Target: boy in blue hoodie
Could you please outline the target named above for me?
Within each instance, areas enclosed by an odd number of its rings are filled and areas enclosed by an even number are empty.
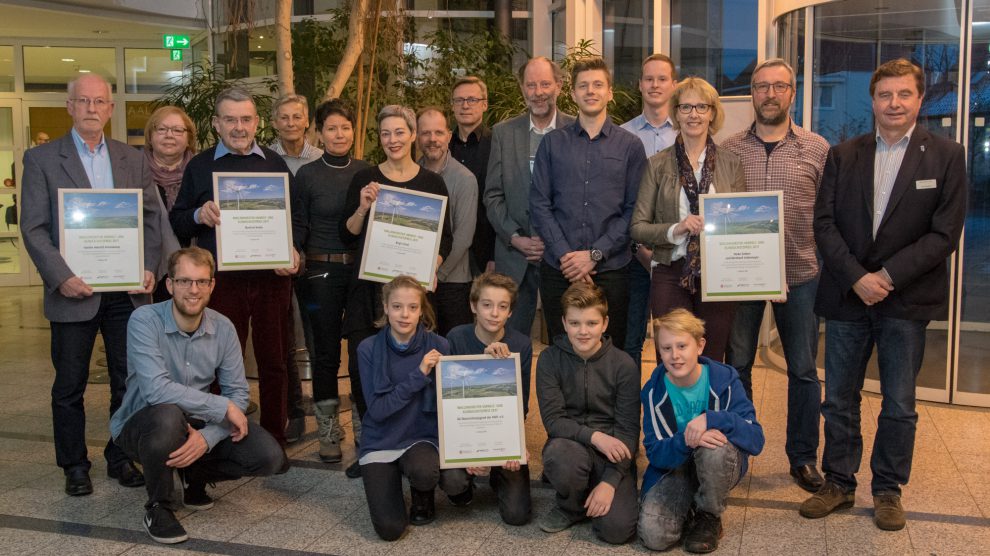
[[[653,550],[667,550],[684,538],[684,550],[695,553],[707,553],[716,550],[722,532],[721,515],[724,511],[728,494],[746,472],[748,456],[760,454],[764,444],[763,429],[756,420],[754,407],[748,398],[735,369],[700,355],[705,347],[704,322],[685,309],[677,309],[654,320],[654,337],[661,362],[642,390],[644,445],[649,465],[644,475],[638,533],[644,545]]]

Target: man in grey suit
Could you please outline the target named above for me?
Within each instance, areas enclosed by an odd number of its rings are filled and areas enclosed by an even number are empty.
[[[544,243],[530,228],[529,201],[533,163],[537,149],[544,135],[550,131],[573,123],[575,118],[557,110],[556,101],[562,87],[564,74],[555,63],[543,56],[531,59],[519,69],[518,78],[527,107],[527,112],[494,126],[484,199],[488,217],[496,232],[495,257],[496,271],[509,275],[519,286],[517,302],[507,324],[526,335],[530,334],[536,310],[539,287],[539,263],[543,255]]]
[[[150,303],[160,254],[158,193],[144,165],[141,153],[125,144],[105,137],[103,131],[114,107],[109,84],[96,74],[86,74],[69,83],[66,108],[74,123],[70,134],[26,151],[24,155],[22,229],[24,243],[44,282],[44,312],[51,325],[52,359],[55,375],[52,391],[53,428],[57,463],[66,473],[66,494],[77,496],[91,494],[93,489],[89,476],[90,463],[85,442],[85,415],[83,398],[89,374],[89,364],[97,332],[103,333],[111,390],[110,415],[119,408],[125,391],[127,322],[135,306]],[[60,188],[92,189],[143,188],[144,216],[144,289],[130,292],[97,293],[69,268],[59,251],[58,192]],[[104,451],[108,476],[129,487],[143,486],[144,478],[131,461],[110,439]]]

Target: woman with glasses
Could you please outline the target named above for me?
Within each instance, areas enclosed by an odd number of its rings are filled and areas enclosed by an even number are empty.
[[[351,380],[351,395],[354,400],[352,419],[356,444],[360,441],[360,416],[364,414],[366,407],[360,384],[357,349],[361,341],[377,333],[375,322],[380,320],[383,309],[381,284],[357,278],[372,203],[377,199],[381,184],[444,196],[449,195],[443,179],[437,174],[419,166],[412,158],[412,149],[416,139],[416,115],[409,107],[389,104],[380,110],[377,119],[380,143],[386,159],[378,165],[357,172],[350,184],[339,229],[341,239],[356,250],[356,260],[348,293],[342,332],[348,341],[348,361]],[[449,211],[444,217],[437,267],[451,250],[452,238]],[[356,462],[346,470],[348,478],[360,477],[360,467]]]
[[[674,145],[653,156],[643,177],[631,222],[632,240],[652,246],[653,260],[659,263],[652,272],[650,306],[653,316],[664,315],[676,308],[686,308],[705,322],[706,338],[703,355],[717,361],[723,360],[736,306],[731,302],[701,302],[700,234],[704,225],[703,217],[699,213],[699,195],[709,193],[745,192],[745,175],[739,158],[734,154],[715,145],[712,137],[722,126],[724,116],[717,91],[703,79],[693,77],[682,80],[674,90],[669,101],[675,129],[679,131]]]
[[[157,274],[159,282],[153,296],[156,303],[170,298],[164,284],[169,255],[180,248],[180,244],[172,230],[168,216],[180,188],[185,167],[195,153],[195,142],[196,130],[192,121],[182,108],[172,106],[162,106],[155,110],[149,118],[145,130],[145,163],[159,192],[162,209],[162,216],[160,224],[162,251],[160,264]]]
[[[305,274],[296,282],[302,310],[308,314],[313,328],[312,380],[314,409],[319,435],[319,457],[326,463],[340,462],[342,458],[340,442],[345,435],[339,421],[338,371],[341,361],[341,328],[349,281],[352,274],[355,257],[353,246],[344,242],[340,237],[339,224],[345,218],[345,202],[349,186],[356,173],[370,167],[366,162],[350,157],[355,137],[355,116],[350,106],[338,98],[318,105],[315,114],[315,126],[325,149],[322,157],[301,167],[295,177],[294,186],[305,224],[305,236],[296,239],[300,242],[306,262]]]

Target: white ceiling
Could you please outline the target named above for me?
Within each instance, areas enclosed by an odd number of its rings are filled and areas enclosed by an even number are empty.
[[[181,17],[164,17],[158,14],[139,13],[132,10],[112,8],[113,4],[123,3],[118,0],[113,2],[103,1],[92,1],[88,7],[85,2],[0,2],[0,38],[44,39],[49,38],[112,41],[136,41],[151,40],[160,41],[162,34],[172,32],[194,34],[205,29],[205,21]],[[191,2],[183,1],[176,4],[185,5]],[[158,4],[171,5],[171,1]]]

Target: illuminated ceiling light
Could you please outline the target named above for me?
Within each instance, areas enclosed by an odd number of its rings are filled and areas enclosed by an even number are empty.
[[[62,58],[61,61],[64,62],[75,62],[75,59],[71,58]]]
[[[85,69],[79,69],[78,72],[81,73],[91,73],[91,70]]]

